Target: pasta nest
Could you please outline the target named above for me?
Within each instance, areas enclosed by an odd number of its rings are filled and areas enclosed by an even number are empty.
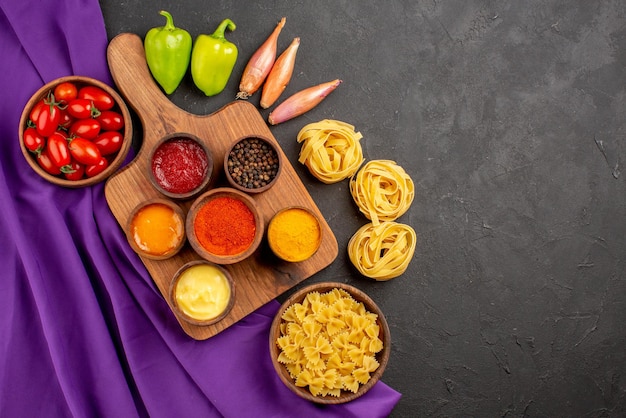
[[[353,175],[362,163],[364,159],[360,141],[362,137],[361,133],[355,131],[354,126],[341,121],[325,119],[321,121],[309,124],[303,127],[297,135],[297,141],[302,144],[298,162],[306,166],[314,177],[327,184],[336,183]]]
[[[375,225],[382,221],[394,221],[408,210],[414,198],[414,185],[412,180],[402,167],[390,160],[372,160],[365,164],[350,181],[350,192],[360,211]]]
[[[370,223],[363,226],[353,235],[348,244],[348,254],[352,263],[362,275],[380,281],[385,281],[395,278],[405,272],[413,256],[416,246],[417,237],[415,231],[410,226],[390,221],[386,221],[376,225]]]

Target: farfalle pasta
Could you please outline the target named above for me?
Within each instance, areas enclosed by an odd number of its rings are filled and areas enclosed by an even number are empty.
[[[362,303],[354,300],[350,294],[343,289],[335,288],[325,293],[309,292],[301,303],[294,303],[286,309],[281,317],[280,334],[276,341],[279,350],[278,361],[284,365],[297,386],[308,388],[309,392],[315,396],[340,396],[342,390],[356,393],[361,385],[366,384],[380,365],[375,355],[383,350],[383,342],[380,338],[381,331],[377,321],[378,316],[368,311]]]
[[[364,165],[350,181],[350,192],[360,211],[375,225],[383,221],[394,221],[408,210],[414,198],[414,182],[401,166],[390,160],[371,160]]]
[[[327,184],[336,183],[353,175],[362,163],[364,159],[360,141],[362,137],[361,133],[355,131],[354,126],[341,121],[325,119],[318,122],[308,124],[301,129],[297,136],[297,141],[302,144],[298,161],[306,166],[314,177]]]
[[[387,221],[376,225],[369,223],[361,227],[351,238],[348,244],[348,254],[352,263],[362,275],[380,281],[390,280],[405,272],[414,254],[417,239],[415,231],[409,225]]]

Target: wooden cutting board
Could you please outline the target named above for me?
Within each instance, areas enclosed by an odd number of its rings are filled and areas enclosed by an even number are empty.
[[[339,253],[335,236],[255,106],[247,101],[234,101],[210,115],[193,115],[179,108],[167,98],[153,80],[146,63],[142,39],[135,34],[125,33],[115,37],[108,46],[107,57],[111,73],[118,89],[127,103],[137,114],[143,126],[143,142],[135,159],[109,179],[105,186],[105,196],[112,212],[124,230],[131,212],[138,204],[152,198],[165,197],[155,190],[148,179],[150,149],[164,136],[176,132],[193,134],[200,138],[210,150],[215,161],[218,179],[214,187],[225,185],[222,162],[227,148],[243,136],[260,135],[274,142],[283,158],[282,171],[276,185],[263,193],[251,195],[257,202],[266,226],[273,215],[282,208],[295,205],[312,209],[322,221],[322,243],[316,254],[308,260],[298,263],[289,263],[278,260],[270,251],[265,238],[257,251],[250,258],[236,264],[224,266],[231,274],[235,282],[235,302],[231,311],[223,320],[208,326],[192,325],[177,317],[184,331],[194,339],[202,340],[212,337],[284,292],[331,264]],[[155,283],[171,307],[167,296],[172,276],[186,262],[201,259],[187,242],[182,251],[171,259],[157,261],[141,258]],[[178,202],[186,213],[192,201]]]

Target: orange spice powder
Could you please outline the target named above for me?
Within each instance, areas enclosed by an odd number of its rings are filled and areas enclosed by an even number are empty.
[[[237,255],[246,250],[253,242],[256,230],[254,215],[244,202],[231,197],[218,197],[209,201],[201,207],[197,213],[194,223],[194,230],[199,243],[209,252],[216,255]]]

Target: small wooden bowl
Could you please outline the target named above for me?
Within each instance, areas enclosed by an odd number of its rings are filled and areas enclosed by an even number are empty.
[[[266,232],[269,247],[275,255],[283,261],[292,262],[301,262],[306,260],[313,256],[319,248],[323,239],[322,234],[322,230],[320,221],[317,215],[310,209],[300,206],[290,206],[280,210],[274,214],[267,227]],[[290,211],[301,211],[305,213],[315,221],[316,229],[315,233],[317,234],[316,247],[310,248],[310,252],[298,254],[298,256],[284,251],[284,247],[290,248],[296,246],[301,249],[306,245],[299,245],[295,241],[299,238],[295,235],[299,235],[313,231],[304,231],[298,226],[304,226],[304,222],[289,231],[284,231],[281,238],[276,231],[279,219]],[[278,240],[280,239],[285,239],[281,246]]]
[[[282,156],[273,142],[266,138],[256,135],[240,138],[231,145],[225,154],[224,159],[224,172],[229,185],[237,190],[252,194],[261,193],[272,187],[278,179],[282,168]],[[269,147],[264,150],[265,152],[272,153],[273,158],[275,158],[277,166],[275,174],[266,180],[266,184],[255,187],[249,187],[236,181],[232,172],[233,168],[233,162],[236,158],[235,153],[236,148],[237,148],[247,141],[254,141],[257,140],[263,145]]]
[[[54,184],[70,188],[76,188],[88,186],[104,181],[114,173],[123,163],[131,148],[133,131],[132,122],[129,110],[120,95],[112,88],[106,84],[100,81],[89,77],[79,76],[68,76],[56,79],[46,84],[34,93],[26,104],[22,112],[19,124],[19,139],[22,152],[26,160],[33,170],[46,180]],[[60,175],[56,176],[48,173],[40,167],[36,160],[36,156],[25,147],[23,135],[28,123],[30,113],[33,107],[51,91],[58,85],[65,82],[72,82],[79,88],[90,85],[99,87],[112,96],[115,102],[115,105],[112,110],[118,111],[122,115],[124,122],[123,134],[124,138],[121,148],[109,163],[108,167],[96,176],[74,181],[68,180]]]
[[[181,318],[190,324],[204,326],[216,323],[223,319],[233,307],[235,299],[235,285],[231,275],[228,271],[219,265],[202,260],[196,260],[184,264],[175,274],[170,284],[168,295],[169,295],[170,303],[175,313]],[[193,267],[201,265],[207,265],[216,268],[226,280],[230,289],[230,298],[224,310],[214,318],[204,320],[195,318],[187,314],[179,305],[176,295],[178,282],[184,272]]]
[[[262,216],[254,200],[247,194],[231,188],[226,187],[222,187],[207,191],[196,199],[191,206],[188,213],[186,221],[186,231],[188,239],[193,249],[203,258],[208,261],[218,264],[234,264],[247,258],[256,251],[262,240],[264,232],[264,225]],[[230,255],[225,255],[215,254],[207,250],[200,242],[196,234],[195,227],[197,216],[200,210],[204,205],[213,200],[222,197],[226,197],[235,199],[245,204],[252,213],[254,218],[255,226],[255,231],[253,239],[251,243],[246,249],[239,253]]]
[[[177,254],[181,249],[185,242],[185,216],[183,211],[180,206],[170,200],[166,199],[155,198],[141,203],[131,211],[126,228],[126,236],[129,243],[133,250],[138,254],[143,257],[154,260],[162,260],[167,259]],[[179,240],[176,245],[172,246],[169,251],[159,254],[148,252],[141,248],[134,237],[133,224],[136,216],[144,209],[152,205],[162,205],[170,208],[180,221],[182,229],[182,233]]]
[[[159,140],[151,150],[148,159],[147,175],[154,188],[167,197],[172,199],[183,200],[190,199],[197,196],[208,188],[213,179],[213,175],[214,163],[211,151],[197,136],[187,133],[178,132],[169,134]],[[207,167],[206,174],[198,185],[191,190],[181,193],[176,193],[165,189],[155,177],[153,167],[153,160],[156,152],[166,143],[178,139],[191,140],[203,151],[207,160]]]
[[[386,320],[382,312],[369,296],[353,286],[341,283],[329,282],[323,282],[307,286],[297,291],[288,298],[281,306],[273,320],[270,331],[269,346],[272,363],[282,382],[297,395],[312,402],[320,404],[339,404],[348,402],[358,398],[363,395],[379,381],[388,363],[391,351],[391,334]],[[308,293],[315,292],[323,294],[334,289],[341,289],[349,293],[356,302],[362,302],[367,311],[377,315],[377,324],[379,328],[379,337],[383,344],[382,350],[376,353],[375,357],[379,364],[378,368],[374,371],[366,384],[359,386],[357,392],[342,390],[340,396],[314,396],[307,387],[296,386],[285,365],[278,361],[278,357],[281,351],[276,342],[281,335],[280,326],[283,321],[282,315],[293,303],[301,303]]]

